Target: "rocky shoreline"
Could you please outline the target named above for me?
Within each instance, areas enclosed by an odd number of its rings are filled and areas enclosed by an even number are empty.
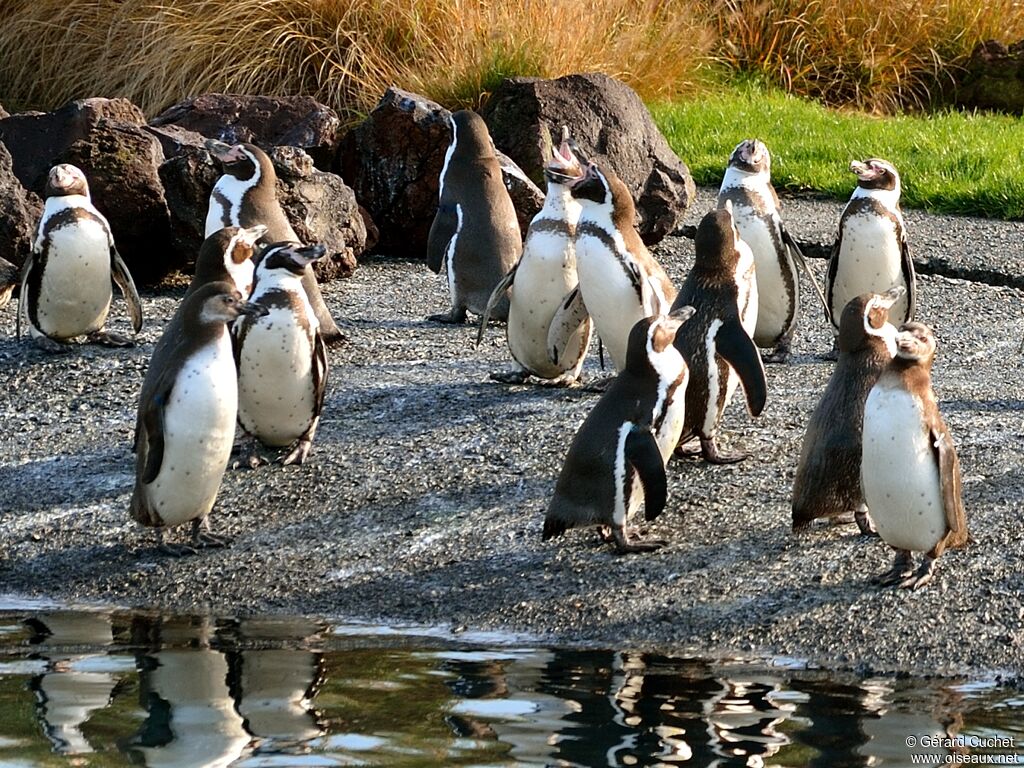
[[[761,418],[750,419],[738,397],[723,422],[724,447],[751,452],[750,460],[727,468],[684,459],[669,464],[669,505],[650,533],[671,542],[662,552],[618,557],[590,531],[574,531],[554,542],[539,539],[543,514],[568,443],[597,396],[586,391],[495,384],[487,374],[508,364],[503,328],[491,327],[481,348],[473,349],[474,326],[436,326],[422,318],[446,307],[447,290],[420,262],[375,258],[323,291],[349,341],[331,352],[332,367],[324,418],[307,466],[228,471],[212,520],[216,530],[235,537],[232,547],[178,560],[154,552],[152,534],[134,525],[126,510],[134,478],[130,446],[138,391],[154,343],[184,290],[182,281],[143,294],[147,325],[136,349],[78,348],[55,357],[13,337],[16,302],[0,312],[0,414],[0,592],[187,612],[300,614],[529,633],[547,642],[639,647],[675,653],[782,655],[831,669],[1024,678],[1024,541],[1019,520],[1024,487],[1024,387],[1020,376],[1021,290],[1021,224],[909,213],[908,228],[917,261],[995,277],[980,283],[927,274],[920,277],[920,318],[935,328],[940,344],[933,380],[960,454],[972,545],[941,557],[933,584],[918,593],[878,588],[869,581],[891,563],[884,544],[857,536],[853,525],[791,534],[788,499],[804,427],[832,367],[819,357],[830,345],[829,333],[808,289],[792,364],[768,368],[769,403]],[[783,212],[798,240],[828,243],[843,202],[787,198]],[[655,252],[678,284],[689,266],[693,244],[679,236],[664,239]],[[702,189],[685,222],[695,224],[712,197]],[[112,331],[127,328],[123,303],[114,302]],[[584,375],[602,375],[592,353]]]

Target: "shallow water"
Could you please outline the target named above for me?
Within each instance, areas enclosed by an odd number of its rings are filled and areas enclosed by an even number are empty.
[[[631,651],[541,647],[521,637],[450,632],[442,629],[336,625],[306,618],[246,619],[163,615],[135,611],[76,609],[0,598],[0,766],[33,766],[405,766],[888,766],[950,764],[1024,753],[1024,692],[991,681],[847,676],[811,669],[796,660],[674,658]],[[952,737],[957,750],[930,745],[932,737]],[[912,754],[933,756],[930,763],[914,763]]]

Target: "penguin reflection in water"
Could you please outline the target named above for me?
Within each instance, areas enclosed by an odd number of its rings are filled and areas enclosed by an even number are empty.
[[[143,525],[156,527],[161,550],[176,555],[194,552],[196,547],[225,545],[227,540],[209,533],[208,515],[214,504],[233,446],[238,400],[237,377],[228,326],[243,314],[265,315],[268,310],[243,300],[231,283],[215,282],[204,285],[184,301],[180,311],[182,334],[163,359],[158,369],[151,368],[144,382],[140,398],[136,430],[136,482],[130,505],[131,516]],[[172,547],[164,543],[164,528],[192,521],[192,546]]]
[[[292,449],[280,460],[284,465],[302,464],[309,454],[324,402],[328,370],[327,350],[316,316],[300,281],[308,266],[326,253],[324,245],[304,246],[297,243],[277,243],[264,248],[259,257],[254,291],[249,301],[266,311],[260,316],[246,315],[234,323],[235,353],[238,366],[239,421],[246,433],[268,447]],[[248,458],[252,468],[266,462],[254,449]]]
[[[683,426],[688,370],[684,359],[673,344],[678,330],[693,314],[692,307],[681,307],[669,314],[642,318],[630,331],[625,369],[615,378],[581,426],[571,444],[546,513],[542,539],[547,540],[577,526],[600,525],[603,540],[613,541],[620,553],[652,551],[667,544],[663,540],[638,540],[626,522],[643,502],[647,521],[654,520],[663,510],[667,497],[666,462],[676,445]]]
[[[951,433],[942,419],[930,377],[936,346],[933,332],[922,323],[910,322],[901,326],[896,337],[896,356],[869,393],[864,411],[863,450],[861,469],[864,496],[882,539],[897,551],[893,568],[878,578],[881,584],[899,584],[902,588],[918,589],[931,581],[936,560],[946,549],[964,546],[969,539],[962,497],[960,468]],[[925,552],[925,561],[913,570],[912,553]]]
[[[888,311],[905,292],[900,285],[882,294],[864,294],[850,301],[843,310],[838,339],[839,357],[822,396],[807,425],[792,490],[792,521],[795,532],[807,527],[817,518],[829,518],[836,523],[855,521],[863,535],[875,533],[861,485],[862,434],[865,402],[870,390],[890,363],[896,351],[896,328],[888,322]]]
[[[18,335],[22,319],[26,319],[32,336],[40,347],[52,352],[68,351],[66,342],[84,335],[88,341],[119,347],[131,346],[135,343],[129,338],[103,330],[112,300],[111,278],[117,284],[126,300],[134,332],[138,333],[143,325],[141,303],[130,273],[117,251],[108,222],[92,203],[86,178],[82,171],[74,165],[60,163],[49,171],[46,187],[47,198],[31,253],[23,266],[21,284],[21,299],[17,317]]]

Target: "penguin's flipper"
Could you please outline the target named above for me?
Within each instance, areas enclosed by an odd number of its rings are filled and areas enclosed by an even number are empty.
[[[138,333],[142,327],[143,321],[141,301],[132,277],[127,267],[116,248],[112,245],[110,250],[112,277],[127,302],[129,313],[134,331]]]
[[[794,238],[790,234],[787,229],[780,224],[780,229],[784,245],[788,248],[790,253],[797,264],[804,272],[808,278],[823,307],[827,321],[832,324],[832,319],[831,310],[827,299],[813,272],[808,265],[805,257]]]
[[[962,499],[961,476],[959,462],[951,436],[944,424],[931,426],[930,439],[937,464],[947,525],[950,531],[966,538],[966,517]]]
[[[725,320],[715,337],[716,352],[723,357],[737,373],[746,395],[748,409],[752,416],[758,416],[762,411],[767,401],[767,386],[764,366],[757,348],[740,323],[738,316]]]
[[[909,250],[909,246],[904,232],[900,238],[901,252],[901,267],[902,275],[906,284],[907,294],[907,316],[905,321],[910,321],[914,319],[916,310],[916,275],[912,257]]]
[[[457,204],[441,202],[439,206],[429,232],[427,246],[427,266],[435,273],[439,273],[450,244],[458,232],[459,216]]]
[[[478,347],[482,341],[489,319],[492,309],[504,298],[505,294],[513,285],[519,262],[517,262],[494,288],[488,300],[484,311],[481,316],[476,339],[476,346]]]
[[[314,388],[314,405],[315,413],[318,417],[322,411],[325,395],[328,376],[328,360],[326,344],[321,334],[316,333],[314,343],[314,356],[312,370],[312,377]]]
[[[137,460],[140,464],[144,461],[143,471],[138,477],[139,481],[145,484],[152,483],[160,472],[164,453],[164,414],[166,406],[169,401],[177,371],[170,369],[159,379],[153,389],[140,403],[140,411],[137,424],[141,426],[137,435],[137,443],[141,442],[138,437],[145,437],[144,456],[139,453]]]
[[[667,499],[667,479],[664,462],[653,433],[649,427],[634,426],[628,434],[625,444],[625,456],[637,473],[644,489],[645,507],[645,519],[651,521],[657,518],[663,510]]]
[[[588,325],[590,317],[578,284],[561,301],[552,319],[547,336],[547,346],[550,361],[557,366],[573,339],[578,339],[582,347],[584,336],[589,340],[589,330]],[[578,359],[571,362],[574,365]]]
[[[837,277],[838,263],[842,239],[842,229],[840,226],[840,231],[833,245],[828,264],[826,275],[826,298],[828,309],[826,317],[835,329],[838,331],[838,320],[832,312],[834,297],[835,282]],[[842,308],[837,310],[841,314]]]

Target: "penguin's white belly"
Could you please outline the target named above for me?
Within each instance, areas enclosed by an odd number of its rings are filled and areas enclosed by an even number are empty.
[[[923,412],[919,401],[906,390],[877,387],[872,389],[866,402],[863,433],[862,484],[866,501],[879,533],[885,542],[896,548],[920,552],[930,551],[946,533],[946,521],[937,464],[929,440],[929,434],[923,430]]]
[[[239,214],[241,203],[245,193],[251,186],[255,186],[255,182],[242,182],[229,175],[225,175],[220,178],[214,187],[209,206],[205,224],[204,237],[208,237],[226,226],[240,226]],[[218,197],[222,197],[228,202],[226,207]],[[229,219],[229,223],[225,224],[225,218]]]
[[[229,336],[225,332],[218,341],[207,346],[186,361],[176,379],[164,412],[164,453],[159,473],[152,483],[145,486],[151,507],[169,527],[207,515],[214,504],[232,448],[237,411],[237,387],[234,363]]]
[[[592,318],[596,329],[617,370],[624,370],[629,332],[635,324],[645,316],[639,295],[617,256],[612,253],[595,237],[583,234],[578,240],[576,246],[577,268],[583,300]]]
[[[685,392],[689,377],[688,371],[681,383],[675,390],[671,399],[665,407],[665,417],[655,436],[658,447],[663,459],[666,464],[673,453],[681,436],[685,420]]]
[[[61,227],[50,234],[45,265],[42,272],[37,312],[39,331],[53,338],[67,339],[101,329],[107,317],[112,299],[110,247],[107,232],[99,222],[87,219],[72,226]]]
[[[798,299],[798,277],[792,260],[787,257],[784,263],[792,289],[788,287],[786,279],[768,223],[751,215],[737,216],[736,221],[741,237],[750,247],[754,257],[758,302],[753,338],[759,346],[771,346],[788,330],[795,315],[795,306]]]
[[[896,285],[907,288],[902,271],[902,253],[894,222],[876,215],[860,214],[849,217],[843,230],[834,283],[831,310],[834,318],[839,318],[847,303],[852,299],[864,293],[881,293]],[[907,314],[908,299],[906,293],[893,306],[888,315],[896,325],[902,323]]]
[[[245,429],[267,445],[281,447],[290,445],[307,431],[314,417],[313,347],[310,335],[296,323],[295,315],[291,308],[272,308],[267,316],[257,319],[247,330],[239,359],[239,420]]]
[[[552,320],[561,302],[577,283],[573,246],[565,236],[552,233],[530,234],[516,274],[511,294],[507,331],[507,336],[511,354],[518,363],[536,375],[547,378],[557,377],[566,370],[551,362],[547,341]]]

